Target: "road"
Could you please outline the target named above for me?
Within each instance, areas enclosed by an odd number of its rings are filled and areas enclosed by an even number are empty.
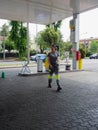
[[[83,59],[83,70],[91,71],[98,72],[98,59]],[[17,75],[19,74],[22,68],[23,62],[18,62],[16,63],[22,65],[20,67],[18,66],[19,67],[8,68],[4,69],[6,68],[2,68],[0,65],[0,72],[1,74],[3,70],[4,72],[5,70],[6,76],[10,76]],[[32,63],[30,67],[30,70],[33,72],[31,73],[36,73],[37,71],[37,67],[36,63]],[[65,70],[65,66],[66,62],[65,61],[61,62],[62,64],[60,66],[60,71],[64,71]],[[69,61],[69,62],[71,65],[72,67],[72,60]],[[44,65],[43,67],[43,71],[45,71]],[[5,62],[7,65],[8,63],[9,62]],[[9,64],[12,64],[11,63],[10,61]],[[15,64],[15,62],[12,63],[13,64]],[[2,63],[3,62],[0,63],[1,65]]]
[[[83,61],[83,69],[85,70],[94,71],[98,72],[98,59],[86,59],[84,60]]]
[[[97,71],[98,73],[98,59],[83,59],[83,70],[93,71]],[[62,66],[60,68],[64,69],[64,64],[63,63],[66,63],[66,61],[64,62],[65,61],[62,62]],[[70,63],[72,67],[72,60],[69,60],[69,65]]]

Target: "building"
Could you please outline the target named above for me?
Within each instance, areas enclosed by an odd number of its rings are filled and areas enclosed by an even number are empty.
[[[81,39],[80,42],[80,44],[84,44],[86,47],[90,48],[91,43],[94,39],[94,41],[98,41],[98,38],[95,38],[91,37],[89,38]]]

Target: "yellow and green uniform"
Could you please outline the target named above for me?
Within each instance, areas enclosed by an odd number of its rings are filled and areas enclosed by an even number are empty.
[[[54,52],[50,52],[48,55],[50,63],[52,66],[53,67],[49,67],[49,71],[48,80],[49,85],[51,88],[52,78],[53,74],[55,74],[55,76],[56,82],[58,87],[60,88],[59,79],[60,81],[59,70],[58,57],[58,53]]]

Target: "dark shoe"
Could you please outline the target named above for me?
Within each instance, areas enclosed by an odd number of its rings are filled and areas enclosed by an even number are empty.
[[[58,92],[63,88],[59,87],[57,88],[57,92]]]
[[[48,86],[48,88],[51,88],[52,87],[50,83]]]

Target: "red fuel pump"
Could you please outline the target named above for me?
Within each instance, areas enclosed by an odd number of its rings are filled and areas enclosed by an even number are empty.
[[[81,58],[81,52],[80,51],[76,51],[76,60],[80,60]]]

